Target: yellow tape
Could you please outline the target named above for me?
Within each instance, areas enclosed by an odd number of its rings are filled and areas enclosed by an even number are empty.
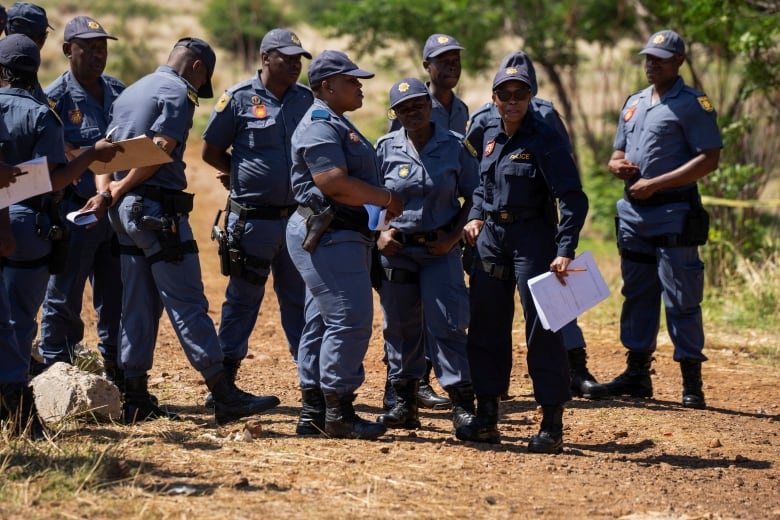
[[[736,208],[770,207],[780,207],[780,200],[776,199],[758,200],[744,200],[726,199],[703,195],[701,197],[702,203],[706,205],[721,206]]]

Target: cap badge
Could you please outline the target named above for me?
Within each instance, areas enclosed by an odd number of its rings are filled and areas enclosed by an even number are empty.
[[[296,34],[291,34],[290,37],[291,40],[294,44],[299,45],[300,45],[300,41]]]
[[[410,87],[409,83],[405,82],[404,82],[400,84],[399,83],[398,90],[399,92],[403,93],[409,90]]]
[[[518,73],[518,69],[514,67],[509,67],[505,69],[505,73],[508,75],[515,75]]]
[[[443,45],[449,42],[449,38],[446,36],[439,36],[437,39],[438,43]]]
[[[399,172],[398,174],[400,178],[405,178],[409,176],[410,170],[410,165],[406,164],[404,164],[399,166]]]
[[[93,20],[91,20],[87,22],[87,26],[91,29],[95,30],[100,29],[100,24]]]
[[[658,34],[653,40],[653,43],[657,45],[658,45],[662,44],[665,40],[665,38],[662,34]]]
[[[261,119],[266,117],[267,115],[267,108],[262,104],[258,104],[260,105],[255,105],[253,108],[253,112],[256,117]]]

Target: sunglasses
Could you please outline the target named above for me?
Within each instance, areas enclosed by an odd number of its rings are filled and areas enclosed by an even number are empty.
[[[524,101],[530,98],[531,93],[530,89],[526,89],[508,90],[500,89],[493,92],[501,102],[507,102],[511,100],[520,101]]]

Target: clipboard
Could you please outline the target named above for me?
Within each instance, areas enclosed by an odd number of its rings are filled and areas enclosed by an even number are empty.
[[[159,165],[173,162],[173,159],[164,151],[154,144],[152,140],[144,134],[137,137],[121,141],[115,141],[115,143],[122,146],[122,151],[118,151],[112,161],[105,163],[96,161],[91,164],[89,168],[92,172],[98,175],[104,175],[141,167]],[[83,149],[76,149],[71,152],[75,155],[79,155],[87,149]]]
[[[47,158],[44,156],[15,165],[22,171],[15,176],[15,181],[7,187],[0,189],[0,209],[3,209],[11,205],[34,196],[50,192],[52,191],[51,180],[48,167]]]
[[[610,292],[600,272],[590,251],[585,251],[574,259],[569,265],[569,269],[573,270],[566,278],[566,286],[561,285],[555,273],[549,272],[539,275],[528,280],[528,285],[541,323],[544,328],[556,332],[583,313],[608,297]]]

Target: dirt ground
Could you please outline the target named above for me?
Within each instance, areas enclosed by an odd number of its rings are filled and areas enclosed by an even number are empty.
[[[244,422],[217,428],[203,405],[206,389],[199,375],[188,364],[167,320],[163,319],[150,386],[161,402],[185,417],[182,422],[158,421],[137,426],[83,424],[60,432],[58,443],[102,445],[110,459],[103,486],[79,488],[67,499],[51,501],[19,488],[16,499],[0,505],[0,518],[510,518],[678,519],[763,518],[780,519],[780,409],[778,405],[780,370],[756,363],[744,349],[750,331],[739,331],[726,337],[710,333],[704,375],[707,410],[686,410],[680,407],[681,379],[667,340],[656,353],[653,400],[570,401],[565,413],[565,451],[557,456],[528,454],[526,442],[538,429],[540,415],[532,398],[521,329],[517,329],[511,400],[501,403],[501,444],[492,446],[458,442],[452,434],[449,411],[421,411],[422,428],[414,432],[393,430],[376,442],[295,437],[294,430],[300,401],[295,364],[290,359],[278,319],[278,308],[270,286],[238,383],[249,392],[279,395],[281,406],[259,417],[262,432],[253,440],[243,433]],[[207,239],[215,211],[224,204],[225,192],[195,155],[196,147],[191,145],[188,168],[191,188],[197,195],[193,219],[198,237],[211,316],[217,324],[226,279],[219,275],[215,246]],[[624,353],[617,340],[617,317],[588,314],[580,321],[588,341],[591,369],[599,380],[612,378],[624,367]],[[365,363],[367,379],[357,398],[357,412],[373,420],[380,412],[384,378],[379,307],[375,304],[375,331]]]

